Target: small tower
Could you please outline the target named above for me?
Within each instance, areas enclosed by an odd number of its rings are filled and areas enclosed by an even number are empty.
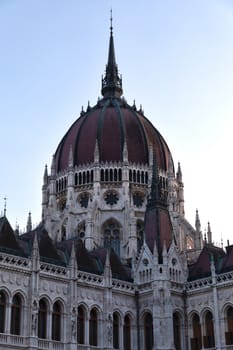
[[[195,248],[196,250],[200,250],[202,247],[202,237],[201,224],[198,211],[197,209],[196,211],[195,226],[196,230],[195,235],[195,240],[194,245],[195,243]]]
[[[210,224],[208,221],[207,228],[207,235],[208,243],[211,244],[212,244],[212,234]]]
[[[180,162],[178,162],[178,168],[176,176],[177,184],[178,182],[178,200],[179,210],[179,214],[184,217],[185,214],[184,209],[184,187],[182,179],[182,173],[181,169]]]
[[[27,226],[26,228],[28,233],[29,232],[32,230],[32,223],[31,216],[31,212],[30,211],[28,215]]]

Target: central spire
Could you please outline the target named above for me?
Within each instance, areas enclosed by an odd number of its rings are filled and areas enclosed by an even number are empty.
[[[122,84],[122,80],[118,73],[118,69],[115,58],[115,53],[113,36],[112,17],[112,12],[111,10],[110,25],[110,37],[109,44],[108,61],[106,66],[106,70],[104,78],[102,78],[102,90],[101,90],[103,97],[120,97],[123,93]]]

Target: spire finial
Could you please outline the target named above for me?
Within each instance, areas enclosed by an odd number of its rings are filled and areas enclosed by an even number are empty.
[[[121,77],[118,72],[118,68],[116,62],[115,56],[114,41],[113,36],[112,15],[112,11],[111,9],[110,18],[110,38],[109,42],[108,61],[106,66],[106,70],[105,75],[102,79],[102,90],[101,90],[103,97],[121,97],[123,93],[122,86],[122,81]]]
[[[5,195],[4,200],[4,217],[6,217],[7,203],[7,198]]]
[[[112,37],[113,31],[113,20],[112,13],[112,9],[111,7],[110,14],[110,33]]]

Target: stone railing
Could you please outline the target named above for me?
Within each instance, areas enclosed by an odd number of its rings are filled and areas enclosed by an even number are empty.
[[[203,288],[210,287],[208,286],[212,285],[212,277],[207,277],[209,278],[205,278],[197,280],[196,280],[189,282],[186,283],[186,290],[189,291],[198,289]]]
[[[41,262],[40,265],[40,271],[46,273],[54,275],[61,277],[66,277],[68,274],[68,269],[65,267],[57,265],[49,264],[50,263]]]
[[[128,282],[114,279],[112,281],[112,287],[119,290],[125,290],[123,291],[133,292],[135,291],[135,287],[133,283]]]
[[[0,333],[0,344],[7,344],[8,347],[9,345],[16,346],[26,346],[27,344],[26,345],[27,338],[23,337],[23,336],[7,334]]]
[[[102,286],[103,284],[103,276],[89,273],[80,271],[78,273],[78,282],[86,283],[88,284]]]
[[[0,264],[10,267],[18,268],[23,269],[28,271],[31,267],[31,260],[26,258],[8,254],[0,252]]]
[[[84,345],[78,344],[77,349],[80,350],[95,350],[93,349],[97,350],[101,350],[104,348],[96,346]]]
[[[65,350],[65,344],[64,344],[60,342],[54,341],[43,339],[38,339],[38,349],[53,350]]]
[[[233,271],[232,271],[218,275],[216,275],[216,278],[217,284],[225,283],[229,281],[232,281],[233,283]]]

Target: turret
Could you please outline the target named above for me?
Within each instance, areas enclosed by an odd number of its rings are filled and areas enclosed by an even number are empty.
[[[180,162],[178,164],[178,168],[176,176],[176,178],[178,185],[178,198],[179,210],[179,214],[182,216],[184,216],[185,212],[184,211],[184,187],[182,179],[182,173],[181,169]]]
[[[196,250],[200,250],[202,247],[202,239],[201,224],[198,211],[197,209],[196,211],[195,226],[196,230],[195,237],[195,248]]]
[[[28,217],[27,224],[27,228],[26,226],[27,232],[28,232],[32,230],[32,225],[31,216],[31,212],[29,212]]]
[[[207,230],[207,235],[208,243],[211,244],[212,244],[212,234],[210,224],[208,221]]]

